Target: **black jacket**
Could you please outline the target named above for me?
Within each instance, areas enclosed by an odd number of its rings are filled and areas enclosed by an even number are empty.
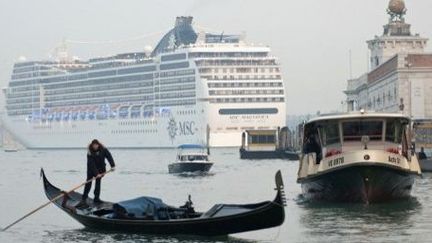
[[[114,167],[115,165],[113,158],[111,154],[108,149],[107,149],[103,147],[96,151],[93,151],[89,150],[87,154],[87,173],[90,175],[96,176],[97,174],[102,173],[106,171],[106,166],[105,159],[107,159],[111,167]]]

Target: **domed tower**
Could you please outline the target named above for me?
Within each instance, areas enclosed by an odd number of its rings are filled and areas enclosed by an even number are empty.
[[[370,52],[371,50],[370,65],[371,69],[374,69],[398,53],[423,53],[427,43],[428,39],[420,37],[418,34],[412,35],[410,29],[410,24],[406,23],[404,17],[407,11],[404,0],[390,0],[387,11],[389,15],[389,20],[388,24],[384,25],[384,33],[380,36],[376,36],[374,39],[367,41]]]

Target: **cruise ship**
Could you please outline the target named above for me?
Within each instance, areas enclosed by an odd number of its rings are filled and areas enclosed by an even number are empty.
[[[246,130],[261,129],[275,129],[285,126],[286,116],[284,83],[277,58],[272,55],[269,47],[245,42],[244,35],[233,35],[195,31],[192,24],[192,16],[176,17],[175,26],[163,36],[154,49],[138,52],[117,54],[112,56],[92,58],[85,61],[70,57],[64,53],[54,60],[34,61],[23,61],[15,63],[9,84],[4,90],[6,101],[5,114],[2,118],[4,127],[23,145],[29,148],[83,148],[92,138],[98,138],[108,146],[114,148],[138,148],[175,147],[181,144],[192,143],[213,146],[241,146],[241,133]]]

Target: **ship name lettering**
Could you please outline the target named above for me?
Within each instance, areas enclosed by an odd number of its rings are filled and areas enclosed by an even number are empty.
[[[193,135],[196,133],[194,132],[195,122],[193,121],[186,121],[182,122],[179,122],[178,125],[179,131],[179,135]]]

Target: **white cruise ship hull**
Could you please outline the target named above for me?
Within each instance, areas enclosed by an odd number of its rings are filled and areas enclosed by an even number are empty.
[[[21,144],[30,149],[40,149],[85,148],[91,139],[96,138],[111,148],[164,148],[177,147],[178,145],[190,143],[206,144],[206,128],[199,122],[194,122],[193,118],[183,118],[161,117],[153,119],[98,120],[82,121],[74,121],[43,123],[29,123],[23,117],[19,118],[14,117],[13,119],[6,117],[4,120],[4,127],[13,134]],[[176,132],[175,137],[170,134],[169,126],[172,121],[176,124],[175,128]]]
[[[277,128],[276,124],[284,124],[284,113],[257,118],[248,116],[237,116],[223,117],[214,110],[208,118],[206,114],[186,115],[133,119],[118,119],[50,122],[28,122],[25,116],[3,117],[4,128],[8,130],[19,143],[30,149],[42,149],[81,148],[86,147],[90,140],[96,138],[112,148],[170,148],[189,143],[198,144],[207,144],[211,147],[241,147],[241,134],[247,126],[257,128]],[[285,106],[281,105],[280,109],[284,110]],[[228,127],[234,130],[221,129]]]

